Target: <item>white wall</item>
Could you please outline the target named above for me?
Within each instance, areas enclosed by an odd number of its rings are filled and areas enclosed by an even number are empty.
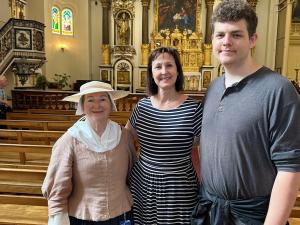
[[[11,16],[11,12],[9,6],[9,0],[0,0],[0,28],[8,21]]]
[[[65,73],[71,76],[71,82],[81,79],[90,79],[90,65],[91,61],[89,52],[90,48],[89,27],[89,1],[75,0],[67,0],[63,1],[55,0],[45,0],[45,5],[44,9],[45,13],[45,41],[47,62],[46,65],[46,76],[51,79],[56,73],[61,74]],[[74,36],[67,36],[52,34],[51,31],[51,8],[54,4],[55,5],[61,8],[68,7],[73,10],[74,20]],[[65,47],[64,51],[60,50],[60,45],[64,45]]]
[[[263,1],[259,1],[256,7],[256,11],[258,16],[258,23],[257,30],[258,38],[254,56],[257,62],[266,66],[274,70],[275,62],[276,41],[277,29],[277,20],[278,16],[277,9],[277,0],[265,0]]]
[[[26,9],[25,19],[38,21],[44,24],[45,18],[44,10],[40,10],[43,9],[44,9],[44,1],[38,0],[27,0],[27,4]]]

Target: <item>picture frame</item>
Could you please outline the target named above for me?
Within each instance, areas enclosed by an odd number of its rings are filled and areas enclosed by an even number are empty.
[[[101,80],[104,81],[110,81],[109,76],[109,71],[107,70],[101,70]]]
[[[201,86],[201,90],[207,90],[208,87],[212,79],[212,71],[210,70],[203,70],[202,73]]]
[[[147,71],[141,71],[140,76],[140,87],[145,88],[146,88],[147,84]]]
[[[162,32],[169,30],[173,31],[177,27],[182,32],[186,28],[189,34],[193,32],[199,33],[201,32],[200,28],[201,12],[201,0],[187,0],[183,1],[179,0],[154,0],[154,29],[155,33]]]
[[[29,29],[24,29],[16,28],[15,31],[15,48],[18,49],[31,50],[32,48],[32,31]]]
[[[130,75],[129,71],[117,71],[117,84],[130,84]]]

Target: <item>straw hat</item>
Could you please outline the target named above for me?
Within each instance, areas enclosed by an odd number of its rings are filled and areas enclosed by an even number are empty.
[[[76,115],[80,115],[83,114],[83,102],[81,99],[82,96],[89,94],[101,92],[105,92],[108,93],[112,106],[112,111],[117,111],[116,104],[115,106],[114,100],[116,100],[124,97],[128,95],[130,93],[129,92],[121,90],[114,90],[110,84],[98,81],[92,81],[84,84],[80,87],[80,92],[66,97],[62,100],[64,101],[68,101],[78,103],[77,109],[76,111]]]
[[[80,87],[80,92],[64,98],[63,101],[67,101],[79,103],[81,97],[88,94],[100,92],[107,92],[112,98],[112,100],[116,100],[124,97],[128,95],[130,93],[129,92],[121,90],[114,90],[110,84],[104,82],[96,81],[92,81],[84,84]]]

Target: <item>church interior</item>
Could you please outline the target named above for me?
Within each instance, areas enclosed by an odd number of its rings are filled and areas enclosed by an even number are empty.
[[[9,83],[3,88],[13,111],[7,114],[6,120],[0,120],[0,133],[0,224],[47,224],[47,204],[41,195],[40,187],[45,174],[52,145],[79,117],[75,115],[75,103],[61,101],[64,97],[77,92],[82,84],[91,80],[103,81],[111,84],[114,89],[129,91],[129,96],[117,102],[118,112],[112,115],[113,120],[125,125],[132,110],[137,101],[146,95],[147,65],[150,52],[161,45],[176,48],[180,54],[184,75],[184,92],[198,100],[202,99],[211,81],[223,74],[223,68],[212,54],[211,36],[212,32],[210,20],[214,7],[223,0],[51,0],[0,0],[0,76],[5,76]],[[256,61],[280,73],[291,81],[300,94],[300,0],[247,0],[258,14],[257,43],[252,53]],[[300,224],[300,193],[290,218],[290,225]]]

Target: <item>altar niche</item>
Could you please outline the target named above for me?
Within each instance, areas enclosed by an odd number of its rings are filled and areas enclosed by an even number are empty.
[[[132,35],[132,23],[133,21],[131,13],[125,10],[120,10],[115,16],[115,45],[128,46],[133,44]]]

